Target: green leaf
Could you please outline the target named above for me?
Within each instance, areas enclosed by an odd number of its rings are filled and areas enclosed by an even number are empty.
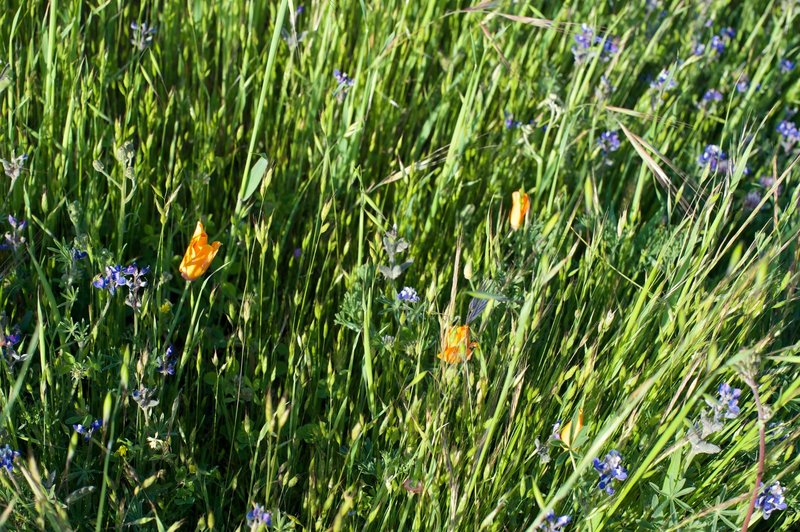
[[[266,158],[260,157],[256,163],[253,166],[249,174],[245,188],[241,199],[242,203],[250,198],[260,185],[268,167],[268,162]]]

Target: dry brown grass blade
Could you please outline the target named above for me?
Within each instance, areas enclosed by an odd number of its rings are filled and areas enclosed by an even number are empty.
[[[493,1],[486,1],[471,7],[453,11],[447,14],[468,13],[483,13],[489,15],[494,15],[516,22],[544,29],[554,29],[561,32],[566,32],[569,28],[581,26],[575,23],[556,22],[552,20],[548,19],[526,16],[510,14],[497,11],[489,11],[500,3]]]
[[[480,27],[482,31],[500,58],[500,59],[503,64],[508,70],[512,70],[511,65],[496,42],[493,36],[486,26],[482,23],[480,23]]]
[[[677,128],[694,129],[689,123],[677,120],[673,117],[662,116],[657,114],[640,112],[625,108],[609,105],[604,105],[605,109],[613,112],[629,116],[650,122],[654,121],[663,123],[669,127]]]
[[[667,191],[673,198],[677,198],[680,205],[686,214],[693,215],[694,211],[690,202],[681,194],[679,196],[679,188],[674,185],[667,174],[648,152],[648,148],[658,155],[661,160],[667,159],[640,137],[634,134],[620,122],[618,122],[622,130],[637,153],[643,161],[653,173],[657,180]],[[670,162],[670,168],[676,168]]]

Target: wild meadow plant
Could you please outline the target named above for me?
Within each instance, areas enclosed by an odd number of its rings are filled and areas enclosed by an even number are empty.
[[[800,3],[649,0],[642,2],[292,2],[105,2],[9,0],[0,12],[0,185],[5,191],[0,216],[0,529],[19,530],[735,530],[798,529],[798,454],[800,223],[798,34]]]

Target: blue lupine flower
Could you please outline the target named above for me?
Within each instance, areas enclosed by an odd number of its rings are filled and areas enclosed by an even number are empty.
[[[2,351],[4,355],[8,355],[9,351],[13,351],[13,347],[20,342],[20,336],[19,327],[15,327],[11,333],[7,335],[3,335],[2,347]]]
[[[11,227],[20,231],[22,231],[29,224],[24,220],[18,220],[9,214],[8,217],[8,222]]]
[[[794,142],[800,138],[800,132],[797,127],[794,123],[786,120],[782,120],[778,125],[777,130],[782,136],[786,140]]]
[[[723,97],[721,92],[715,89],[707,90],[702,99],[702,103],[706,104],[712,102],[717,102],[721,101]]]
[[[669,69],[662,69],[658,76],[655,80],[650,83],[650,87],[656,90],[660,91],[664,90],[665,91],[671,90],[677,86],[677,82],[673,78]]]
[[[620,146],[620,142],[617,131],[606,131],[600,134],[598,139],[598,143],[605,156],[606,155],[611,152],[617,151]]]
[[[552,429],[551,439],[556,440],[560,440],[560,435],[562,423],[561,420],[557,420],[556,423],[553,424]]]
[[[72,260],[75,261],[81,260],[87,257],[88,253],[85,251],[80,250],[76,248],[72,249]]]
[[[613,55],[619,52],[619,47],[611,37],[606,37],[605,40],[599,36],[595,38],[597,43],[602,43],[601,60],[605,62],[609,61]]]
[[[85,441],[89,441],[93,433],[101,428],[103,423],[101,419],[95,419],[88,428],[82,424],[78,423],[73,425],[73,429],[79,434],[82,435]]]
[[[698,157],[698,164],[702,166],[708,166],[712,172],[716,172],[718,170],[722,172],[726,172],[728,168],[727,156],[718,145],[707,145],[703,153]]]
[[[594,43],[594,37],[595,39],[594,31],[591,27],[585,24],[581,24],[581,33],[575,34],[574,39],[576,44],[572,46],[571,50],[576,62],[582,62],[588,55],[588,51]]]
[[[779,64],[780,70],[782,74],[790,73],[789,72],[793,71],[795,67],[795,63],[787,58],[782,58]]]
[[[521,122],[514,120],[514,115],[508,112],[504,112],[504,124],[506,129],[510,129],[521,126]]]
[[[263,507],[258,504],[255,504],[253,510],[247,513],[246,516],[247,526],[257,530],[262,525],[269,527],[272,525],[272,516],[271,512],[265,511]]]
[[[158,366],[156,370],[160,373],[164,375],[174,375],[175,371],[174,349],[172,345],[169,345],[165,351],[163,358],[159,357],[157,360]]]
[[[12,474],[15,459],[20,456],[20,452],[12,450],[10,446],[7,443],[4,447],[0,447],[0,468],[4,468],[8,474]]]
[[[296,9],[295,11],[295,15],[299,15],[303,13],[304,11],[304,7],[303,5],[299,5]]]
[[[338,85],[334,92],[339,102],[343,101],[350,89],[354,84],[355,80],[347,75],[347,74],[336,69],[332,72],[338,84]]]
[[[725,52],[726,45],[722,37],[718,36],[719,35],[714,35],[709,45],[714,51],[718,56]]]
[[[720,410],[724,417],[730,419],[736,418],[739,415],[740,411],[738,404],[738,399],[741,394],[741,390],[737,388],[733,388],[727,383],[721,383],[718,389]],[[759,197],[758,201],[761,202],[760,194],[757,193]]]
[[[746,210],[751,211],[757,208],[760,203],[762,199],[762,194],[758,191],[751,191],[745,196],[743,204]]]
[[[580,63],[587,59],[593,52],[595,45],[600,45],[599,52],[602,61],[607,61],[620,50],[613,37],[609,36],[596,35],[594,29],[586,24],[581,24],[581,33],[575,34],[574,39],[576,44],[572,46],[571,50],[576,62]]]
[[[769,175],[764,175],[759,179],[759,183],[764,189],[768,190],[772,188],[775,183],[775,178]],[[775,192],[780,196],[783,187],[781,183],[776,189]]]
[[[616,480],[621,482],[627,479],[627,469],[621,465],[623,458],[617,450],[611,450],[602,461],[594,457],[593,465],[600,475],[598,488],[605,491],[608,495],[612,495],[616,492],[613,487],[613,481]]]
[[[538,525],[537,530],[542,530],[548,532],[561,532],[571,521],[570,515],[556,516],[553,510],[549,510],[546,514],[546,521]]]
[[[402,302],[411,303],[417,303],[420,299],[415,289],[410,287],[404,287],[397,295],[397,299]]]
[[[23,220],[17,220],[14,216],[9,214],[7,220],[12,229],[10,232],[6,232],[4,236],[6,242],[0,245],[0,249],[12,249],[16,250],[20,246],[25,243],[26,239],[22,234],[23,230],[27,227],[27,221]]]
[[[736,30],[735,29],[731,27],[726,27],[728,28],[723,28],[720,33],[720,35],[729,39],[731,39],[735,38],[736,34]]]
[[[131,44],[141,52],[148,48],[152,44],[156,31],[156,27],[151,27],[145,22],[138,24],[134,22],[130,24],[132,32]]]
[[[125,303],[135,309],[138,309],[141,305],[140,290],[148,285],[144,277],[151,271],[149,265],[140,269],[135,262],[127,266],[115,265],[105,267],[105,276],[99,275],[93,280],[92,284],[95,288],[108,290],[113,297],[118,287],[128,286],[128,293]]]
[[[776,481],[767,488],[763,490],[756,500],[756,508],[760,509],[763,513],[765,520],[769,519],[770,515],[775,511],[785,510],[787,507],[784,496],[785,487],[781,486],[779,481]],[[759,487],[764,487],[763,481]]]
[[[749,88],[749,78],[747,75],[743,74],[736,84],[736,88],[737,92],[741,93],[745,93]]]
[[[354,79],[350,78],[346,73],[342,72],[337,69],[334,69],[334,76],[336,80],[340,85],[348,86],[354,86]]]
[[[697,43],[693,48],[692,53],[693,51],[693,55],[700,56],[704,54],[705,50],[705,45],[701,43]]]
[[[4,357],[6,358],[9,367],[13,367],[16,363],[29,359],[30,354],[19,354],[14,347],[21,341],[21,335],[19,326],[15,326],[10,334],[7,335],[0,333],[0,348]]]

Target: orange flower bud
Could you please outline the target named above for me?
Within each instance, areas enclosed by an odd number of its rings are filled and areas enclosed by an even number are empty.
[[[208,245],[208,236],[205,231],[202,223],[198,220],[196,228],[179,268],[183,278],[189,281],[194,281],[206,272],[216,255],[221,244],[220,242],[214,242]]]
[[[525,218],[530,206],[530,202],[528,194],[520,191],[516,191],[512,193],[512,208],[510,212],[510,224],[512,229],[516,230],[523,225]]]
[[[445,345],[443,351],[438,354],[438,358],[448,363],[452,364],[465,361],[471,358],[473,349],[477,348],[478,344],[475,342],[470,342],[469,338],[470,330],[468,325],[464,325],[449,330],[445,339]]]
[[[564,426],[561,433],[560,438],[563,443],[568,447],[572,447],[573,440],[579,433],[583,426],[583,413],[581,408],[578,414],[577,424],[573,429],[572,420],[571,418]]]

